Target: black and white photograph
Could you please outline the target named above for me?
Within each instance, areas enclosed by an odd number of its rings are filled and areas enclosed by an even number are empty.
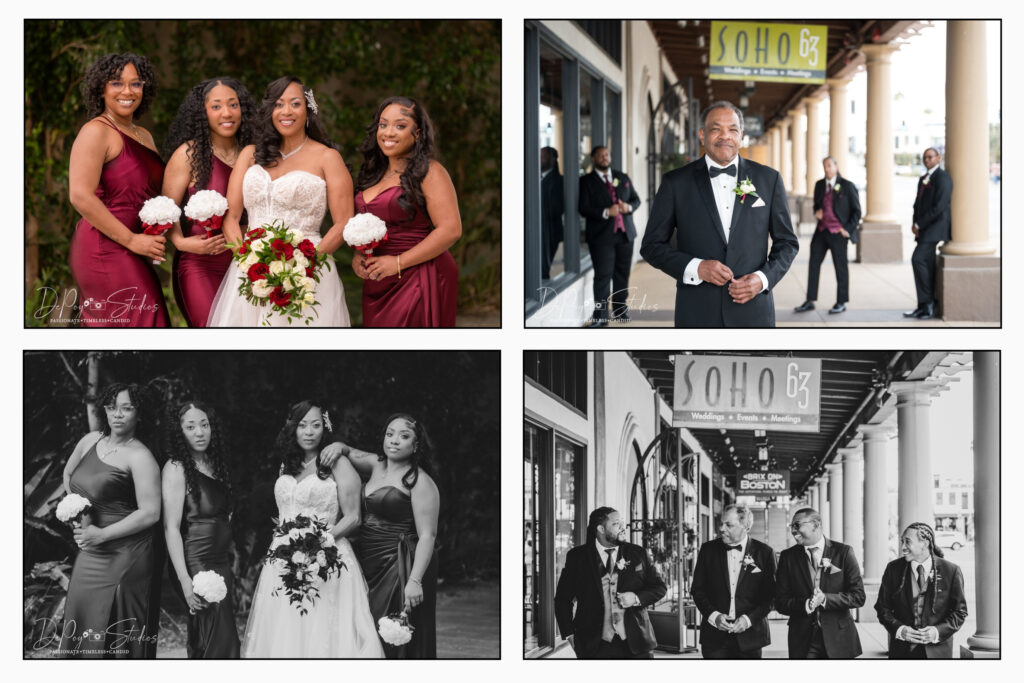
[[[500,622],[500,353],[496,351],[25,351],[23,355],[24,659],[238,659],[498,659]]]
[[[1000,585],[1001,351],[838,350],[802,351],[594,351],[526,350],[523,357],[523,657],[529,659],[949,659],[1000,658]]]

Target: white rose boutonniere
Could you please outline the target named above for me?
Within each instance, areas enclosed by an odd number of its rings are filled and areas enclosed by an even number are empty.
[[[836,182],[833,187],[833,191],[836,193],[840,193],[841,187],[840,183]]]
[[[613,177],[612,183],[613,187],[618,187],[620,183],[619,178],[615,177]]]
[[[929,175],[926,175],[922,182],[922,185],[926,186],[929,184],[931,177],[930,173]]]
[[[758,567],[750,554],[746,554],[743,559],[743,563],[744,567],[748,569],[752,573],[760,573],[761,571],[759,567]]]
[[[631,565],[631,562],[625,559],[620,557],[616,564],[616,568],[620,572],[627,568]]]
[[[835,573],[840,571],[840,568],[833,565],[829,558],[825,557],[820,560],[820,567],[829,573]]]
[[[740,197],[740,202],[743,203],[748,195],[760,199],[756,189],[749,176],[741,181],[738,181],[736,186],[733,191],[737,195]]]

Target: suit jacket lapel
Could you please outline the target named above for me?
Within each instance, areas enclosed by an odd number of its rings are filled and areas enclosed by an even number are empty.
[[[743,562],[743,558],[750,554],[750,546],[751,540],[748,536],[745,542],[744,547],[741,553],[740,561],[740,568],[737,580],[736,589],[736,595],[738,595],[740,586],[742,583],[747,573],[746,568]]]
[[[799,544],[798,548],[800,573],[808,590],[809,595],[813,594],[814,587],[813,574],[810,565],[810,557],[805,546]]]
[[[741,217],[741,213],[746,210],[746,202],[740,202],[738,194],[734,203],[731,219],[730,232],[730,240],[735,233]],[[738,184],[743,177],[744,167],[742,157],[737,154],[737,174],[736,179]],[[747,199],[752,202],[757,200],[751,198]]]
[[[724,230],[718,210],[711,184],[710,176],[706,160],[704,160],[704,164],[696,169],[698,191],[705,205],[712,220],[712,224],[717,231],[719,236],[726,245],[727,243]]]

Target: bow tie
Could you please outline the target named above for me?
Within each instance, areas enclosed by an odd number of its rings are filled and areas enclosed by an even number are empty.
[[[710,177],[714,178],[723,173],[735,177],[737,174],[737,169],[736,165],[730,165],[723,168],[713,166],[709,167]]]
[[[742,544],[738,544],[736,545],[726,545],[727,551],[733,551],[742,552],[743,548]]]

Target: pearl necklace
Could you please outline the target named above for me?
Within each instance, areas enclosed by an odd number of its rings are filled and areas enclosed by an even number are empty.
[[[282,160],[285,160],[297,153],[301,150],[308,140],[308,135],[301,144],[293,151],[286,154],[283,152],[279,152],[281,156]]]

